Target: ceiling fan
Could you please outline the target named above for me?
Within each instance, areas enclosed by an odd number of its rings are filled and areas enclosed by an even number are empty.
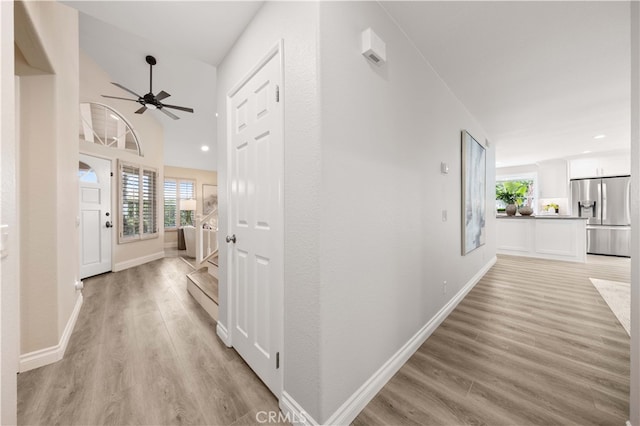
[[[157,63],[155,58],[151,55],[146,56],[146,61],[150,66],[150,92],[142,96],[141,96],[133,91],[113,81],[112,84],[130,93],[139,99],[131,99],[106,95],[102,95],[103,97],[108,98],[132,101],[137,102],[143,106],[134,113],[140,114],[144,113],[147,109],[157,109],[173,119],[178,121],[179,117],[171,112],[165,109],[166,108],[174,109],[192,113],[194,112],[193,108],[184,107],[165,104],[160,101],[170,96],[167,92],[161,91],[156,95],[153,94],[152,85],[152,72],[153,66]]]

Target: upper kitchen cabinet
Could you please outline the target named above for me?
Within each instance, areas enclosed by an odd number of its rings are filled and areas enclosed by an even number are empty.
[[[570,179],[587,178],[609,176],[619,176],[630,175],[630,159],[629,155],[620,154],[608,156],[573,159],[569,161],[569,171]]]
[[[540,162],[538,164],[538,186],[539,196],[541,199],[552,198],[567,198],[569,193],[567,165],[567,161],[563,159]]]

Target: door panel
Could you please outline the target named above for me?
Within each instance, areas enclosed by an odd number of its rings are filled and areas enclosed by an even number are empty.
[[[283,167],[282,106],[279,102],[277,82],[281,80],[280,60],[281,54],[278,48],[228,99],[230,145],[229,149],[230,217],[229,235],[235,235],[235,242],[229,242],[230,293],[234,299],[231,325],[233,346],[276,396],[280,395],[282,377],[277,365],[278,353],[281,347],[282,324],[283,248],[283,229],[282,225],[283,207],[282,191]]]
[[[631,232],[630,227],[614,226],[603,227],[593,227],[587,228],[587,253],[592,254],[597,254],[612,255],[626,257],[630,257],[630,248]]]
[[[600,195],[601,179],[585,179],[583,180],[576,180],[571,182],[571,192],[572,214],[582,217],[589,217],[587,224],[592,224],[597,225],[601,224],[600,210],[601,206]]]
[[[112,223],[111,208],[111,161],[80,154],[79,172],[80,238],[80,279],[106,272],[111,271],[111,233],[112,228],[107,226],[107,222]]]
[[[630,225],[631,220],[630,197],[630,177],[619,177],[617,178],[607,178],[602,180],[603,206],[603,225],[613,225],[626,226]]]

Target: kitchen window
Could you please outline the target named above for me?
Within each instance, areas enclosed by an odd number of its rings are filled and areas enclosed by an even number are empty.
[[[157,170],[140,165],[119,161],[119,175],[120,179],[119,186],[119,243],[123,243],[158,237],[157,214],[158,207],[157,202]]]
[[[195,208],[191,209],[190,204],[195,204],[196,195],[195,192],[195,181],[187,179],[173,178],[166,178],[164,181],[164,224],[165,230],[174,230],[182,226],[189,225],[194,225],[195,217]]]
[[[508,188],[511,190],[516,190],[520,195],[517,200],[518,208],[527,205],[537,212],[536,198],[537,190],[537,179],[535,175],[529,174],[524,175],[506,176],[496,176],[496,193],[498,193],[501,188]],[[496,199],[496,210],[500,213],[504,213],[506,206],[504,201]]]

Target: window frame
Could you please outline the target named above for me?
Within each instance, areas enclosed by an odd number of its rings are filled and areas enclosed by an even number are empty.
[[[155,168],[118,159],[118,244],[122,244],[151,239],[158,238],[160,233],[158,222],[160,214],[158,191],[158,184],[160,181],[160,176],[157,168]],[[135,168],[138,172],[138,216],[137,233],[132,236],[124,236],[124,217],[123,212],[124,202],[123,198],[125,194],[123,184],[124,186],[123,169],[126,167]],[[154,195],[155,197],[152,204],[153,208],[152,215],[155,215],[155,229],[151,232],[144,232],[144,205],[145,201],[144,192],[144,178],[146,173],[152,173],[155,181]]]
[[[121,151],[142,157],[144,156],[140,139],[137,133],[129,121],[119,112],[109,105],[97,102],[81,102],[79,110],[80,116],[80,124],[82,128],[82,133],[79,139],[83,142]],[[109,142],[105,135],[99,135],[94,128],[93,122],[91,118],[91,110],[94,106],[104,108],[105,112],[105,117],[109,115],[124,125],[124,132],[121,136],[126,137],[127,133],[131,133],[135,149],[130,149],[126,148],[126,144],[119,148],[115,142]],[[87,133],[90,133],[91,140],[87,139]]]
[[[495,181],[495,186],[501,182],[514,181],[532,181],[533,188],[533,192],[531,196],[533,206],[529,206],[534,210],[534,215],[539,213],[538,212],[539,196],[538,191],[538,172],[521,172],[523,173],[496,174]],[[497,203],[497,199],[495,209],[498,209]],[[495,195],[495,188],[494,193]]]
[[[176,186],[176,206],[175,221],[176,225],[172,227],[168,227],[164,226],[164,213],[163,216],[163,225],[165,231],[176,231],[182,227],[190,224],[181,224],[181,218],[180,201],[182,200],[180,192],[180,187],[181,183],[191,183],[193,187],[193,199],[197,200],[197,183],[196,179],[179,177],[169,177],[165,176],[163,182],[163,209],[166,205],[165,198],[165,185],[167,181],[175,182]],[[198,213],[196,208],[193,215],[193,225],[195,225],[195,215]]]

